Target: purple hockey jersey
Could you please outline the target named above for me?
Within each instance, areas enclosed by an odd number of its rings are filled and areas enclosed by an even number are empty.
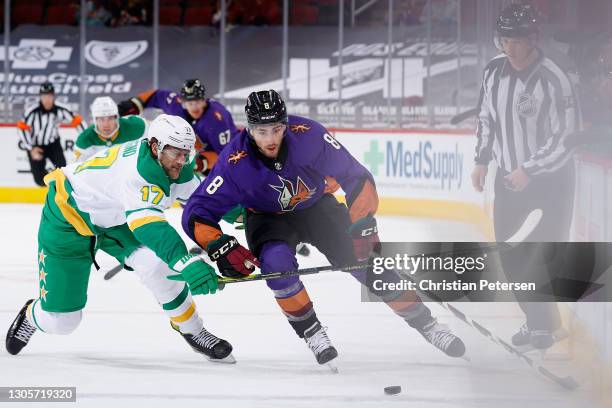
[[[217,225],[222,216],[238,204],[256,211],[271,213],[283,213],[302,210],[311,206],[325,193],[325,176],[331,176],[336,179],[346,194],[349,202],[352,194],[358,193],[366,178],[373,182],[371,174],[319,123],[302,117],[289,115],[288,124],[278,156],[275,160],[265,158],[250,138],[246,129],[233,139],[220,155],[217,163],[205,180],[192,195],[184,209],[182,221],[184,230],[190,235],[194,235],[189,226],[192,217],[208,224]]]
[[[193,120],[177,99],[178,95],[174,92],[160,89],[154,92],[147,98],[142,98],[145,108],[157,108],[163,110],[164,113],[182,117],[189,122],[200,139],[205,145],[205,149],[219,153],[231,139],[239,133],[234,123],[232,116],[222,104],[213,99],[206,98],[208,105],[201,118],[197,120]]]

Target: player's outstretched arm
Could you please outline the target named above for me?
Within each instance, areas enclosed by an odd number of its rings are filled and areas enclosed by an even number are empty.
[[[187,282],[193,295],[215,293],[217,286],[217,277],[213,269],[199,257],[189,254],[183,241],[176,230],[167,222],[162,208],[150,203],[140,202],[141,208],[134,208],[136,203],[132,204],[133,209],[126,211],[127,223],[137,240],[150,249],[172,269],[180,274],[168,278],[174,280],[181,280]]]
[[[216,166],[194,194],[190,198],[183,212],[183,217],[182,221],[185,232],[202,248],[206,250],[212,260],[216,261],[220,273],[228,277],[240,277],[250,274],[259,263],[250,251],[241,245],[235,237],[223,233],[219,225],[222,216],[237,206],[242,200],[241,191],[226,170],[223,161]]]

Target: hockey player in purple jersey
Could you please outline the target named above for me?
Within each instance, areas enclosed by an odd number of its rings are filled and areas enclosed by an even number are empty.
[[[205,88],[198,79],[189,79],[184,82],[179,94],[172,91],[160,89],[144,92],[118,104],[120,116],[132,114],[142,114],[145,108],[157,108],[168,114],[182,117],[192,125],[202,145],[196,146],[196,150],[200,152],[198,158],[198,170],[206,174],[216,162],[218,154],[231,139],[239,133],[229,112],[222,104],[213,99],[205,97]]]
[[[379,242],[374,215],[379,204],[373,176],[319,123],[299,116],[287,116],[285,104],[277,93],[272,90],[251,93],[245,107],[248,127],[232,140],[220,155],[217,164],[206,179],[191,196],[183,212],[182,225],[190,237],[206,250],[223,276],[238,277],[249,275],[257,265],[263,274],[298,269],[294,246],[301,241],[311,243],[325,255],[332,265],[347,265],[367,260],[374,246]],[[338,355],[316,314],[306,289],[297,276],[266,281],[298,337],[304,338],[320,365],[328,363]],[[402,292],[385,301],[393,310],[429,342],[450,356],[459,358],[466,351],[463,342],[437,321],[414,292]],[[238,203],[247,208],[246,233],[249,249],[242,247],[234,237],[224,234],[218,223],[222,216]],[[325,176],[334,176],[346,194],[347,207],[325,191]],[[364,283],[364,273],[353,275]]]

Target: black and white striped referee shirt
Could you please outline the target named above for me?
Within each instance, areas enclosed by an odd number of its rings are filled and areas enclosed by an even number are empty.
[[[17,123],[21,136],[25,148],[29,150],[34,146],[40,146],[49,145],[59,138],[58,128],[61,123],[65,123],[77,128],[77,132],[80,133],[85,129],[85,124],[80,115],[72,113],[67,107],[62,104],[55,102],[53,108],[47,112],[40,103],[26,110],[23,120]]]
[[[577,95],[569,77],[555,62],[543,56],[540,51],[540,57],[532,66],[522,71],[515,71],[503,53],[491,60],[485,69],[478,107],[477,143],[475,160],[477,164],[488,164],[491,159],[495,159],[499,167],[507,172],[511,172],[522,165],[527,174],[531,176],[553,172],[565,164],[570,153],[564,144],[568,135],[581,129],[581,114]]]

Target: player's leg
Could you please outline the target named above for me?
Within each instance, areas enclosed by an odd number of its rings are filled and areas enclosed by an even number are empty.
[[[56,168],[65,167],[66,165],[66,161],[64,153],[62,148],[60,139],[58,137],[55,141],[44,147],[44,151],[46,158],[47,156]]]
[[[38,236],[38,267],[37,274],[39,285],[39,295],[37,299],[28,301],[16,317],[7,334],[6,347],[10,354],[18,354],[37,330],[51,334],[68,334],[74,331],[81,321],[82,312],[87,300],[87,292],[90,269],[93,262],[92,253],[92,238],[78,234],[62,215],[55,203],[55,188],[51,185],[43,211]]]
[[[228,358],[233,348],[228,342],[213,335],[205,329],[194,302],[186,283],[167,279],[167,276],[175,274],[151,249],[141,246],[125,223],[120,226],[105,230],[99,239],[99,248],[114,257],[128,268],[134,270],[143,285],[149,289],[169,319],[173,329],[180,333],[183,337],[195,351],[205,355],[212,361],[234,362],[233,358]]]
[[[566,211],[567,205],[557,198],[551,200],[551,197],[558,197],[558,193],[566,189],[561,185],[551,188],[550,182],[555,180],[533,180],[523,192],[515,192],[508,189],[505,185],[503,179],[503,172],[499,171],[495,183],[494,220],[496,240],[500,242],[510,238],[522,224],[527,216],[533,209],[540,208],[542,212],[542,218],[532,233],[527,237],[527,241],[541,242],[566,241],[568,237],[561,237],[564,230],[569,234],[569,227],[570,221],[562,215]],[[525,349],[533,347],[542,349],[550,347],[554,341],[553,332],[561,327],[560,315],[557,305],[544,299],[535,299],[536,294],[531,293],[527,295],[518,290],[515,295],[519,305],[525,314],[526,322],[512,338],[513,345]],[[525,267],[524,257],[516,256],[516,250],[500,254],[500,259],[507,279],[512,282],[533,282],[535,277],[531,270]],[[540,278],[546,278],[545,274],[541,274]],[[545,285],[546,281],[538,284]]]
[[[324,328],[319,321],[307,291],[298,276],[271,280],[265,282],[272,291],[278,304],[289,323],[299,337],[305,339],[315,356],[319,364],[325,364],[337,357],[337,352],[331,343]],[[260,261],[262,274],[298,269],[298,265],[295,255],[295,246],[299,239],[297,232],[288,221],[290,215],[277,215],[248,213],[246,225],[246,234],[250,249]]]
[[[300,226],[305,229],[304,234],[328,259],[332,265],[351,265],[357,262],[348,229],[351,224],[350,217],[346,206],[337,202],[334,196],[327,194],[317,203],[308,209],[300,213]],[[401,318],[414,328],[430,343],[452,357],[461,357],[465,352],[465,347],[462,341],[446,327],[438,323],[427,306],[422,303],[415,291],[398,291],[392,292],[382,292],[372,293],[383,301]],[[370,292],[376,292],[368,281],[368,274],[366,270],[351,273],[361,284],[366,286]],[[400,279],[396,274],[389,274],[384,277],[390,281]]]
[[[47,173],[46,168],[46,158],[44,157],[40,160],[35,160],[33,159],[30,151],[27,152],[32,175],[36,184],[40,186],[45,186],[44,177]]]

